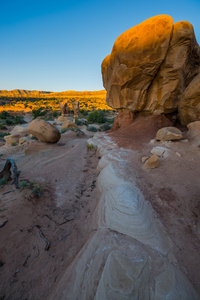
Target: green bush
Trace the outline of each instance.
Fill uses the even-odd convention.
[[[88,117],[88,123],[90,124],[94,123],[98,123],[99,124],[104,123],[106,122],[106,118],[104,113],[102,112],[104,111],[98,110],[100,111],[95,111],[90,113]]]
[[[87,127],[88,123],[87,120],[81,119],[76,118],[75,120],[75,124],[78,126],[86,125]]]
[[[41,108],[37,108],[39,109],[34,109],[32,110],[33,118],[35,119],[40,116],[43,116],[48,112],[45,110],[42,111]]]
[[[23,118],[24,117],[18,116],[16,116],[14,120],[14,124],[22,124],[26,123]]]
[[[111,129],[112,126],[110,124],[106,123],[102,125],[101,124],[100,128],[102,131],[106,131]]]
[[[87,144],[87,149],[89,150],[93,150],[95,148],[93,144]]]
[[[83,109],[81,109],[80,112],[83,116],[87,116],[88,115],[88,111],[87,111]]]
[[[88,131],[97,132],[98,130],[96,127],[92,126],[88,126],[87,129]]]
[[[10,115],[7,111],[2,111],[2,113],[0,115],[0,119],[7,119],[5,118],[10,117]]]
[[[58,114],[55,110],[53,113],[53,116],[54,118],[58,116]]]
[[[1,178],[3,179],[0,179],[0,186],[5,184],[7,181],[5,178]]]
[[[5,125],[2,123],[0,123],[0,129],[2,130],[6,130],[7,129]]]
[[[107,119],[106,123],[113,124],[115,119],[115,117],[113,118],[107,118]]]
[[[14,121],[15,120],[7,119],[6,118],[5,123],[6,125],[11,126],[9,125],[14,125],[15,124]]]

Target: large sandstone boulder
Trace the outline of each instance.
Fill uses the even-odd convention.
[[[43,120],[35,119],[29,124],[28,129],[29,133],[33,135],[39,139],[40,141],[50,143],[54,143],[58,142],[61,136],[60,132],[59,131],[56,127],[49,123]]]
[[[180,100],[181,108],[179,111],[182,124],[184,124],[200,118],[200,104],[198,108],[200,97],[200,85],[199,81],[200,65],[200,48],[196,40],[193,27],[189,22],[183,21],[173,24],[172,17],[165,15],[160,15],[149,19],[121,34],[117,39],[114,44],[111,54],[106,57],[102,63],[102,68],[103,84],[107,91],[107,104],[115,109],[128,109],[133,112],[138,113],[142,112],[151,113],[168,113],[177,112]]]

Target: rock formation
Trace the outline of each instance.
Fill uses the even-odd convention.
[[[64,103],[59,103],[59,105],[61,109],[61,115],[64,116],[69,114],[70,112],[70,107],[68,106],[68,102]]]
[[[33,135],[39,139],[40,141],[50,143],[54,143],[58,142],[61,136],[60,132],[59,131],[56,127],[49,123],[43,120],[37,119],[35,119],[29,124],[28,129],[29,133]]]
[[[106,57],[102,63],[102,68],[103,84],[107,91],[107,104],[112,107],[119,110],[129,110],[135,113],[152,113],[165,114],[179,111],[180,119],[183,124],[198,120],[200,116],[200,109],[198,105],[200,98],[200,86],[199,82],[200,70],[200,48],[196,40],[193,27],[189,22],[183,21],[173,24],[173,19],[169,16],[163,15],[153,17],[130,29],[121,34],[117,39],[114,44],[111,54]]]
[[[72,102],[72,106],[74,113],[74,117],[77,118],[78,118],[79,108],[79,101],[74,101]]]

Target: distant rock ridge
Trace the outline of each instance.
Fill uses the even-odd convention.
[[[122,110],[128,110],[134,113],[139,113],[143,112],[148,113],[166,114],[175,112],[179,113],[180,122],[185,125],[189,123],[200,119],[200,62],[200,48],[196,40],[193,27],[189,22],[184,21],[173,23],[172,17],[165,15],[160,15],[151,18],[128,30],[121,34],[115,41],[111,54],[106,57],[102,63],[102,73],[104,86],[107,91],[107,96],[106,100],[108,105],[115,109]]]
[[[0,90],[0,97],[25,97],[27,98],[32,97],[43,98],[63,96],[69,96],[69,95],[73,96],[77,96],[92,95],[90,96],[99,95],[105,95],[106,93],[106,91],[105,90],[95,91],[70,91],[72,90],[60,92],[42,91],[32,91],[16,89],[14,90],[9,91],[5,90]]]

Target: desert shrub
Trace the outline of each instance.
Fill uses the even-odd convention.
[[[7,180],[5,178],[1,178],[0,181],[0,186],[6,184]]]
[[[88,117],[88,122],[89,124],[96,123],[104,123],[106,122],[106,118],[104,112],[100,110],[99,111],[95,111],[90,113]]]
[[[98,130],[96,127],[92,126],[88,126],[87,129],[88,131],[97,132]]]
[[[87,144],[87,149],[89,150],[93,150],[95,148],[93,144]]]
[[[58,116],[58,114],[55,110],[53,113],[53,116],[54,118]]]
[[[87,127],[88,123],[87,120],[81,119],[76,118],[75,120],[75,124],[78,126],[86,125]]]
[[[106,131],[111,129],[112,126],[110,124],[106,123],[102,125],[101,124],[100,128],[102,131]]]
[[[87,116],[88,115],[88,111],[87,111],[83,109],[81,109],[80,112],[83,116]]]
[[[5,119],[11,116],[10,115],[7,111],[2,111],[0,115],[0,119]]]
[[[2,130],[6,130],[7,129],[5,125],[2,123],[0,123],[0,129]]]
[[[22,124],[26,123],[23,118],[22,116],[16,116],[14,120],[14,124]]]
[[[6,125],[10,126],[11,125],[15,125],[14,120],[10,119],[6,119],[5,122]]]
[[[48,112],[45,110],[42,111],[41,108],[37,108],[39,109],[34,109],[32,110],[33,118],[35,119],[40,116],[43,116]]]
[[[106,123],[113,124],[114,123],[115,117],[113,118],[107,118]]]

